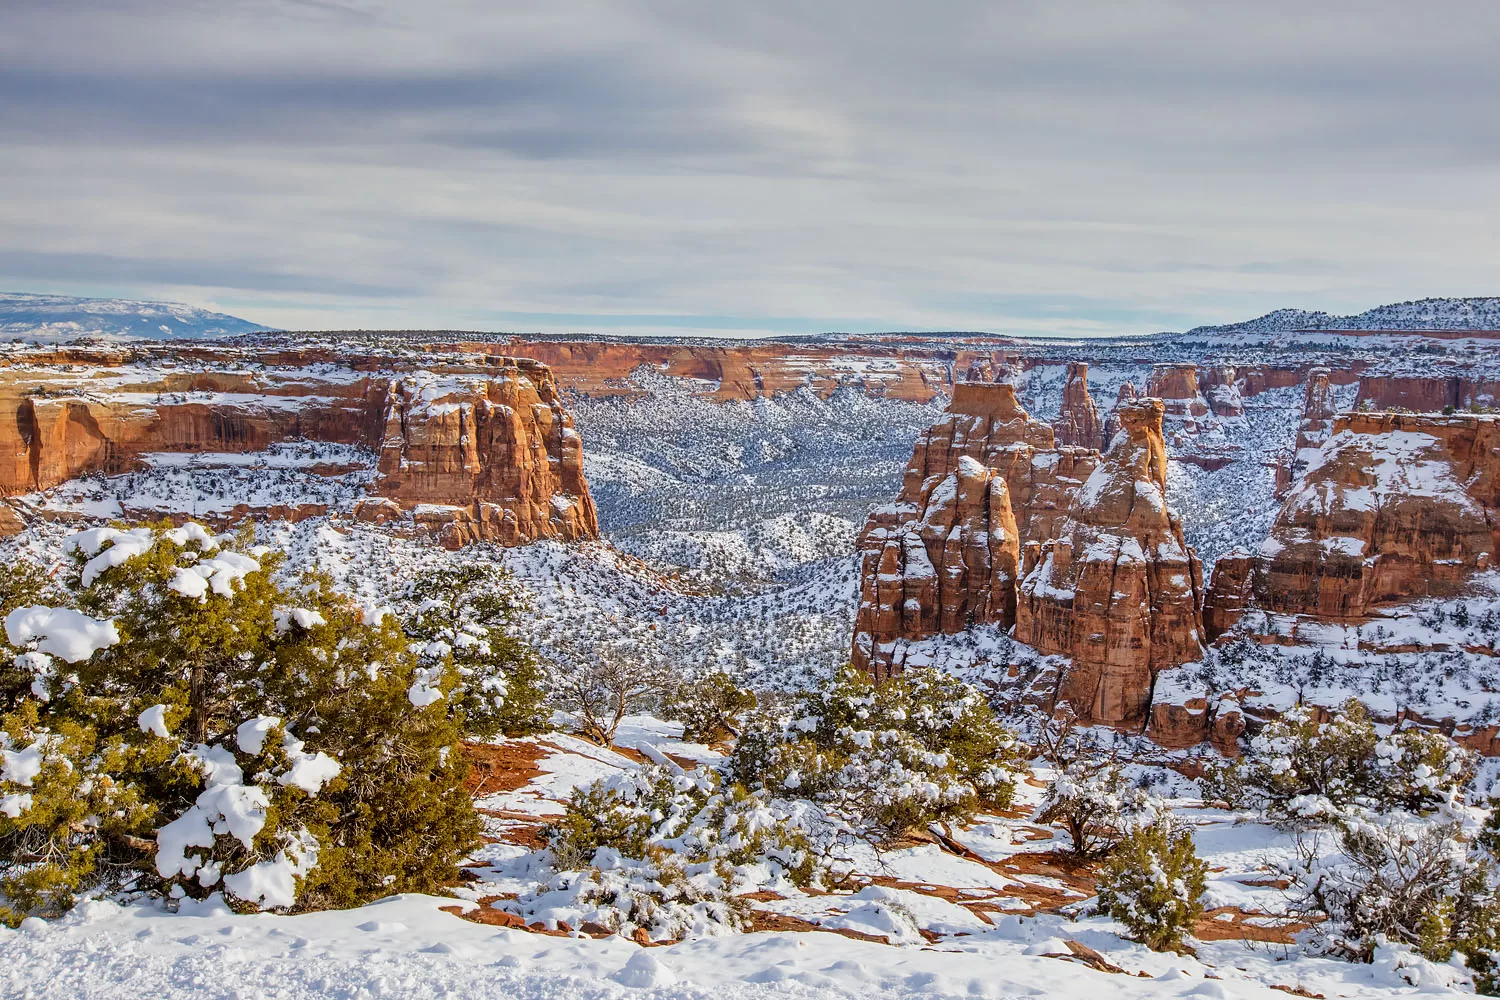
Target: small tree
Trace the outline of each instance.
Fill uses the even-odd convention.
[[[1071,839],[1070,853],[1079,861],[1106,856],[1133,828],[1157,818],[1155,804],[1147,793],[1129,782],[1120,766],[1115,761],[1079,758],[1061,768],[1049,786],[1037,819],[1066,831]]]
[[[652,661],[629,647],[619,645],[600,649],[596,658],[562,672],[556,688],[565,706],[575,714],[580,735],[604,748],[612,745],[619,726],[627,715],[648,709],[659,703],[669,685],[665,672]]]
[[[1184,935],[1190,932],[1202,911],[1201,899],[1206,883],[1207,866],[1198,858],[1190,832],[1164,819],[1132,830],[1118,843],[1104,865],[1099,881],[1099,906],[1127,927],[1134,938],[1155,951],[1182,951]]]
[[[736,744],[730,768],[738,781],[761,786],[773,793],[811,799],[858,825],[897,833],[938,820],[966,818],[981,808],[1008,808],[1021,762],[1014,736],[1000,725],[983,697],[974,688],[936,670],[910,670],[878,685],[864,672],[847,665],[825,684],[800,696],[790,719],[764,715],[751,721]]]
[[[456,670],[461,682],[450,695],[450,703],[463,712],[465,729],[473,735],[485,739],[499,733],[514,737],[539,731],[547,722],[545,677],[536,654],[513,633],[521,615],[527,612],[526,595],[499,566],[487,563],[472,562],[427,573],[410,585],[398,609],[404,629],[421,659],[430,667]]]
[[[745,716],[756,708],[757,701],[753,691],[737,686],[729,675],[721,670],[681,682],[673,691],[665,706],[667,717],[684,725],[684,739],[706,743],[739,737],[743,728]]]
[[[275,579],[280,557],[245,534],[231,540],[191,523],[178,528],[92,529],[71,540],[75,559],[65,598],[76,607],[36,605],[15,609],[5,619],[6,639],[31,677],[28,696],[3,719],[7,757],[28,761],[0,777],[0,888],[13,905],[8,918],[65,909],[79,891],[123,885],[192,898],[223,891],[236,906],[279,909],[350,905],[392,892],[431,891],[457,875],[457,863],[478,841],[479,823],[463,787],[462,712],[450,709],[447,696],[461,686],[455,669],[422,667],[393,617],[375,620],[323,579],[288,588]]]
[[[1462,925],[1477,926],[1478,909],[1474,891],[1487,882],[1468,854],[1457,823],[1397,814],[1357,819],[1336,835],[1336,849],[1328,853],[1324,836],[1300,836],[1298,860],[1284,869],[1291,883],[1288,893],[1294,910],[1315,919],[1315,932],[1327,952],[1358,961],[1370,961],[1378,943],[1384,939],[1417,948],[1430,957],[1452,952],[1456,939],[1466,936]]]

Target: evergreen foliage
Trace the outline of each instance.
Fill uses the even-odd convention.
[[[43,595],[35,582],[6,591],[5,631],[15,669],[27,675],[4,691],[0,812],[0,889],[7,901],[4,919],[63,911],[80,893],[123,888],[184,898],[221,892],[239,908],[290,909],[351,905],[393,892],[432,891],[457,876],[457,864],[478,841],[479,823],[462,785],[466,767],[457,747],[471,713],[472,677],[455,657],[423,664],[393,616],[368,612],[315,576],[290,586],[276,580],[280,557],[244,533],[232,539],[191,524],[178,528],[93,529],[72,538],[73,565],[52,605],[28,603]]]

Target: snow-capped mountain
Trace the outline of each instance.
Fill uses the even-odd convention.
[[[0,338],[44,341],[63,341],[85,336],[152,339],[207,338],[262,332],[270,328],[243,319],[178,303],[92,298],[22,293],[0,293]]]
[[[1319,330],[1376,331],[1500,330],[1500,297],[1430,298],[1379,306],[1354,315],[1339,316],[1320,311],[1309,311],[1289,308],[1276,310],[1258,318],[1234,324],[1200,326],[1188,331],[1185,336],[1242,333],[1268,333],[1288,331]]]

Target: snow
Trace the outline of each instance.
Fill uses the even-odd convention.
[[[212,848],[217,834],[227,834],[239,840],[246,850],[253,850],[253,840],[264,827],[269,800],[259,787],[243,785],[243,774],[232,753],[221,747],[199,748],[194,754],[206,775],[206,785],[193,805],[180,816],[158,830],[156,864],[157,872],[165,878],[179,874],[191,877],[203,866],[202,855],[186,853],[189,847]]]
[[[8,782],[29,788],[40,773],[45,760],[46,739],[39,739],[24,749],[14,751],[8,748],[9,742],[7,738],[3,743],[6,748],[0,749],[0,781]]]
[[[441,667],[426,668],[418,667],[414,671],[415,678],[408,690],[408,699],[413,706],[419,709],[424,708],[443,698],[444,694],[437,684],[440,680],[443,672]]]
[[[234,552],[225,552],[207,559],[199,560],[188,566],[175,568],[173,579],[168,584],[169,589],[185,597],[203,602],[207,601],[209,592],[228,598],[234,595],[236,585],[243,586],[244,577],[260,570],[260,563],[249,556]]]
[[[165,739],[170,737],[166,724],[165,718],[166,706],[162,704],[156,704],[141,712],[138,718],[138,724],[141,731]]]
[[[122,565],[130,559],[148,551],[152,543],[152,536],[149,528],[140,527],[124,530],[108,527],[86,529],[69,540],[65,547],[67,551],[78,551],[91,557],[82,567],[81,586],[88,587],[102,574],[108,570]]]
[[[30,606],[16,609],[7,615],[4,622],[7,639],[14,646],[23,646],[34,643],[36,652],[60,658],[69,663],[76,663],[87,659],[99,650],[118,643],[121,638],[113,621],[100,621],[71,609],[42,606]]]

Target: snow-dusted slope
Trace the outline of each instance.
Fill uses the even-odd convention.
[[[260,332],[269,328],[233,316],[175,303],[112,299],[102,299],[23,293],[0,293],[0,338],[48,341],[62,341],[85,336],[158,339],[209,338]]]
[[[1276,310],[1258,318],[1238,323],[1214,326],[1201,326],[1188,331],[1184,336],[1260,333],[1307,330],[1387,331],[1439,331],[1500,330],[1500,297],[1490,297],[1433,298],[1383,305],[1350,316],[1338,316],[1323,312],[1288,308]]]

